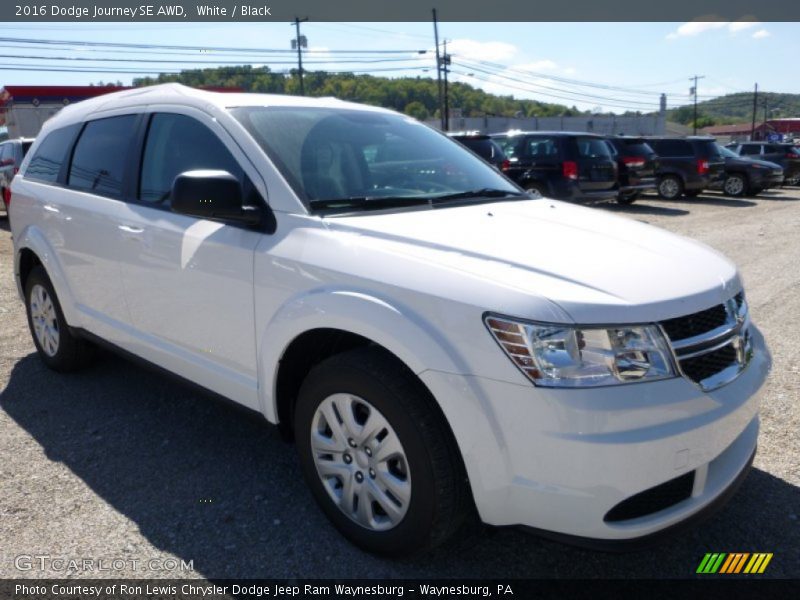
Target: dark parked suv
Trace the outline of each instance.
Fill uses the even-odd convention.
[[[723,183],[725,174],[725,163],[714,138],[697,136],[684,138],[653,137],[647,139],[648,144],[654,149],[659,158],[657,172],[657,189],[659,196],[665,199],[676,199],[682,196],[695,197],[705,189]]]
[[[725,178],[723,183],[711,186],[715,189],[721,189],[726,195],[733,196],[755,195],[766,189],[781,185],[784,179],[784,172],[779,164],[762,160],[757,160],[752,157],[740,156],[728,148],[719,147],[725,161]]]
[[[458,132],[447,134],[452,138],[456,140],[482,158],[502,171],[508,170],[509,162],[499,144],[488,135],[475,132]]]
[[[730,144],[728,147],[739,155],[750,158],[772,162],[780,165],[784,171],[784,183],[795,184],[800,180],[800,149],[793,143],[748,142]]]
[[[642,192],[656,189],[656,171],[658,167],[658,156],[646,140],[640,137],[616,136],[608,139],[617,162],[618,170],[618,192],[617,201],[622,204],[632,204]]]
[[[491,136],[501,145],[510,163],[504,173],[523,187],[549,197],[568,200],[598,200],[615,198],[617,194],[617,164],[604,137],[592,134],[575,132],[511,132]]]
[[[0,197],[2,201],[0,208],[3,212],[7,212],[10,199],[10,187],[11,181],[16,173],[24,157],[34,140],[26,138],[18,138],[0,143]]]

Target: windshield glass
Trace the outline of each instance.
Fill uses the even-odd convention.
[[[313,208],[326,201],[348,199],[368,200],[372,208],[378,208],[383,200],[386,207],[402,206],[402,200],[409,199],[409,205],[419,204],[420,200],[480,190],[491,190],[497,194],[520,194],[517,187],[458,143],[408,117],[364,110],[314,107],[238,107],[231,111],[268,155],[302,201]]]
[[[718,148],[723,157],[738,158],[740,156],[728,148],[721,146],[717,143],[717,148]]]

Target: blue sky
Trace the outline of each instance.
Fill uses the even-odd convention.
[[[659,92],[666,92],[671,106],[689,103],[690,75],[706,75],[698,84],[701,98],[752,89],[757,81],[761,90],[800,93],[800,81],[794,67],[800,54],[800,23],[454,23],[440,23],[440,37],[448,40],[453,62],[452,79],[467,82],[493,92],[618,112],[628,109],[656,107]],[[431,23],[307,23],[302,26],[311,50],[306,59],[325,61],[327,70],[357,69],[361,71],[417,67],[413,70],[374,71],[385,76],[416,75],[433,77],[433,39]],[[288,49],[295,28],[286,23],[203,23],[198,24],[84,23],[3,23],[4,37],[132,43]],[[134,51],[110,53],[102,49],[86,50],[64,49],[56,50],[3,42],[0,53],[8,55],[130,59],[116,67],[103,62],[0,58],[0,85],[27,84],[86,84],[100,80],[129,82],[134,75],[125,73],[61,73],[8,70],[8,65],[26,63],[109,68],[155,68],[161,65],[138,62],[145,59],[216,60],[240,59],[214,51],[176,56]],[[326,52],[345,49],[408,51],[399,54],[373,55],[374,59],[403,59],[396,62],[337,64],[342,55]],[[294,60],[288,55],[270,60],[242,56],[241,62],[270,65],[275,71],[291,67],[274,62]],[[163,68],[176,69],[198,65],[174,63]],[[425,55],[416,54],[415,50],[429,50]]]

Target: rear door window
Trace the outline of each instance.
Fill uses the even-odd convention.
[[[90,121],[86,125],[75,147],[69,173],[68,186],[73,189],[117,199],[122,197],[123,177],[128,158],[128,151],[132,137],[135,133],[136,115],[127,115]]]
[[[58,179],[59,173],[72,143],[80,125],[76,124],[50,132],[38,146],[25,172],[25,178],[47,183],[55,183]]]
[[[551,137],[529,137],[526,141],[527,155],[531,158],[554,158],[558,156],[558,139]]]
[[[145,203],[169,207],[172,183],[179,174],[189,170],[207,169],[227,171],[244,183],[244,171],[218,137],[207,127],[196,119],[185,115],[170,113],[158,113],[153,115],[150,123],[144,150],[139,189],[139,199]]]
[[[740,155],[757,155],[761,154],[761,146],[756,144],[743,144],[740,151]]]

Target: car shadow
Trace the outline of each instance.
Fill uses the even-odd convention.
[[[754,199],[784,202],[789,202],[800,201],[800,197],[794,197],[786,194],[795,190],[788,190],[790,189],[780,190],[766,190],[759,193]]]
[[[10,230],[10,222],[7,215],[0,215],[0,230],[6,231],[9,232]]]
[[[707,191],[695,197],[683,197],[672,200],[658,200],[675,204],[695,205],[700,204],[730,207],[736,208],[757,206],[756,202],[748,200],[728,197],[721,195],[713,195]]]
[[[490,529],[416,558],[392,562],[363,553],[344,540],[318,510],[302,479],[293,447],[258,416],[233,408],[168,377],[104,353],[96,365],[78,374],[60,375],[47,370],[33,353],[17,361],[0,399],[0,408],[31,436],[49,458],[68,468],[108,507],[130,519],[153,547],[192,563],[197,573],[208,578],[276,578],[429,577],[471,578],[556,577],[691,577],[705,552],[756,551],[776,553],[767,575],[798,577],[800,549],[797,515],[800,510],[799,488],[755,468],[731,503],[703,526],[648,551],[619,555],[580,550],[511,529]],[[61,539],[48,549],[46,540],[36,542],[53,555],[69,555],[72,547],[91,548],[92,541]],[[26,498],[36,501],[36,473],[14,475],[18,484],[30,489]]]
[[[623,205],[615,202],[596,203],[592,206],[613,212],[622,213],[632,215],[651,215],[676,217],[690,214],[690,211],[677,208],[666,207],[644,204],[637,200],[634,204]]]

